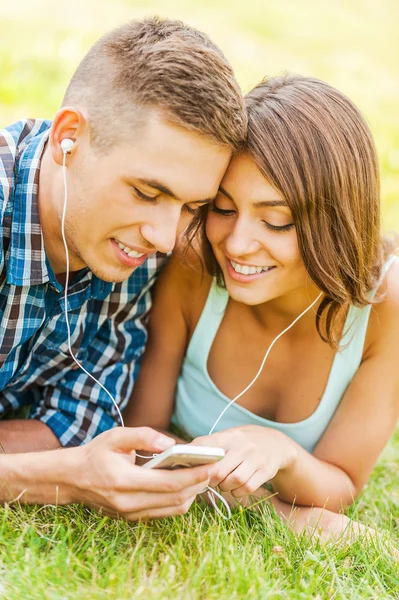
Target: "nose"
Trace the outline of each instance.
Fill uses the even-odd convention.
[[[176,239],[180,231],[181,207],[179,206],[174,206],[166,210],[154,211],[154,217],[151,221],[146,223],[141,226],[141,234],[146,241],[159,252],[166,253],[170,252],[175,247]]]
[[[242,257],[253,253],[259,250],[260,245],[255,236],[254,229],[250,222],[243,219],[238,218],[235,223],[233,228],[227,237],[225,243],[225,247],[228,254],[235,257]]]

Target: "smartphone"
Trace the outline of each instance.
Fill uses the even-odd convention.
[[[224,449],[215,447],[199,446],[182,444],[178,444],[168,449],[143,465],[142,468],[152,469],[156,468],[169,469],[173,469],[197,466],[207,464],[211,464],[220,461],[225,455]]]

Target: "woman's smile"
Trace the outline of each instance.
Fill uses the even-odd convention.
[[[235,281],[246,284],[254,282],[270,274],[276,267],[274,266],[266,266],[252,265],[240,263],[226,257],[226,269],[228,276],[232,278]]]

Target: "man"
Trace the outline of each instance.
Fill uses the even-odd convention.
[[[245,134],[245,118],[241,94],[231,69],[222,54],[205,35],[176,21],[153,19],[127,24],[103,37],[86,55],[69,84],[63,103],[53,121],[22,121],[0,132],[0,182],[1,229],[0,252],[0,412],[30,406],[30,419],[0,421],[0,440],[5,454],[0,456],[3,502],[19,496],[28,502],[80,502],[133,519],[143,516],[161,516],[183,512],[210,477],[207,466],[168,474],[148,472],[134,465],[134,448],[158,452],[174,442],[149,429],[108,431],[117,424],[118,415],[109,395],[74,362],[68,346],[87,372],[97,377],[122,409],[132,390],[147,337],[143,321],[150,307],[150,288],[166,255],[202,205],[214,199],[232,152],[240,147]],[[71,273],[66,282],[67,259],[62,232],[62,214],[66,197],[65,236]],[[64,285],[67,289],[68,322],[64,313]],[[61,147],[69,139],[67,154]],[[45,452],[68,446],[63,451]]]

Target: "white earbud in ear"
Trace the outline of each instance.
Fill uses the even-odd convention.
[[[74,143],[74,141],[68,138],[66,138],[61,141],[61,148],[64,153],[64,154],[68,153],[72,150]]]

